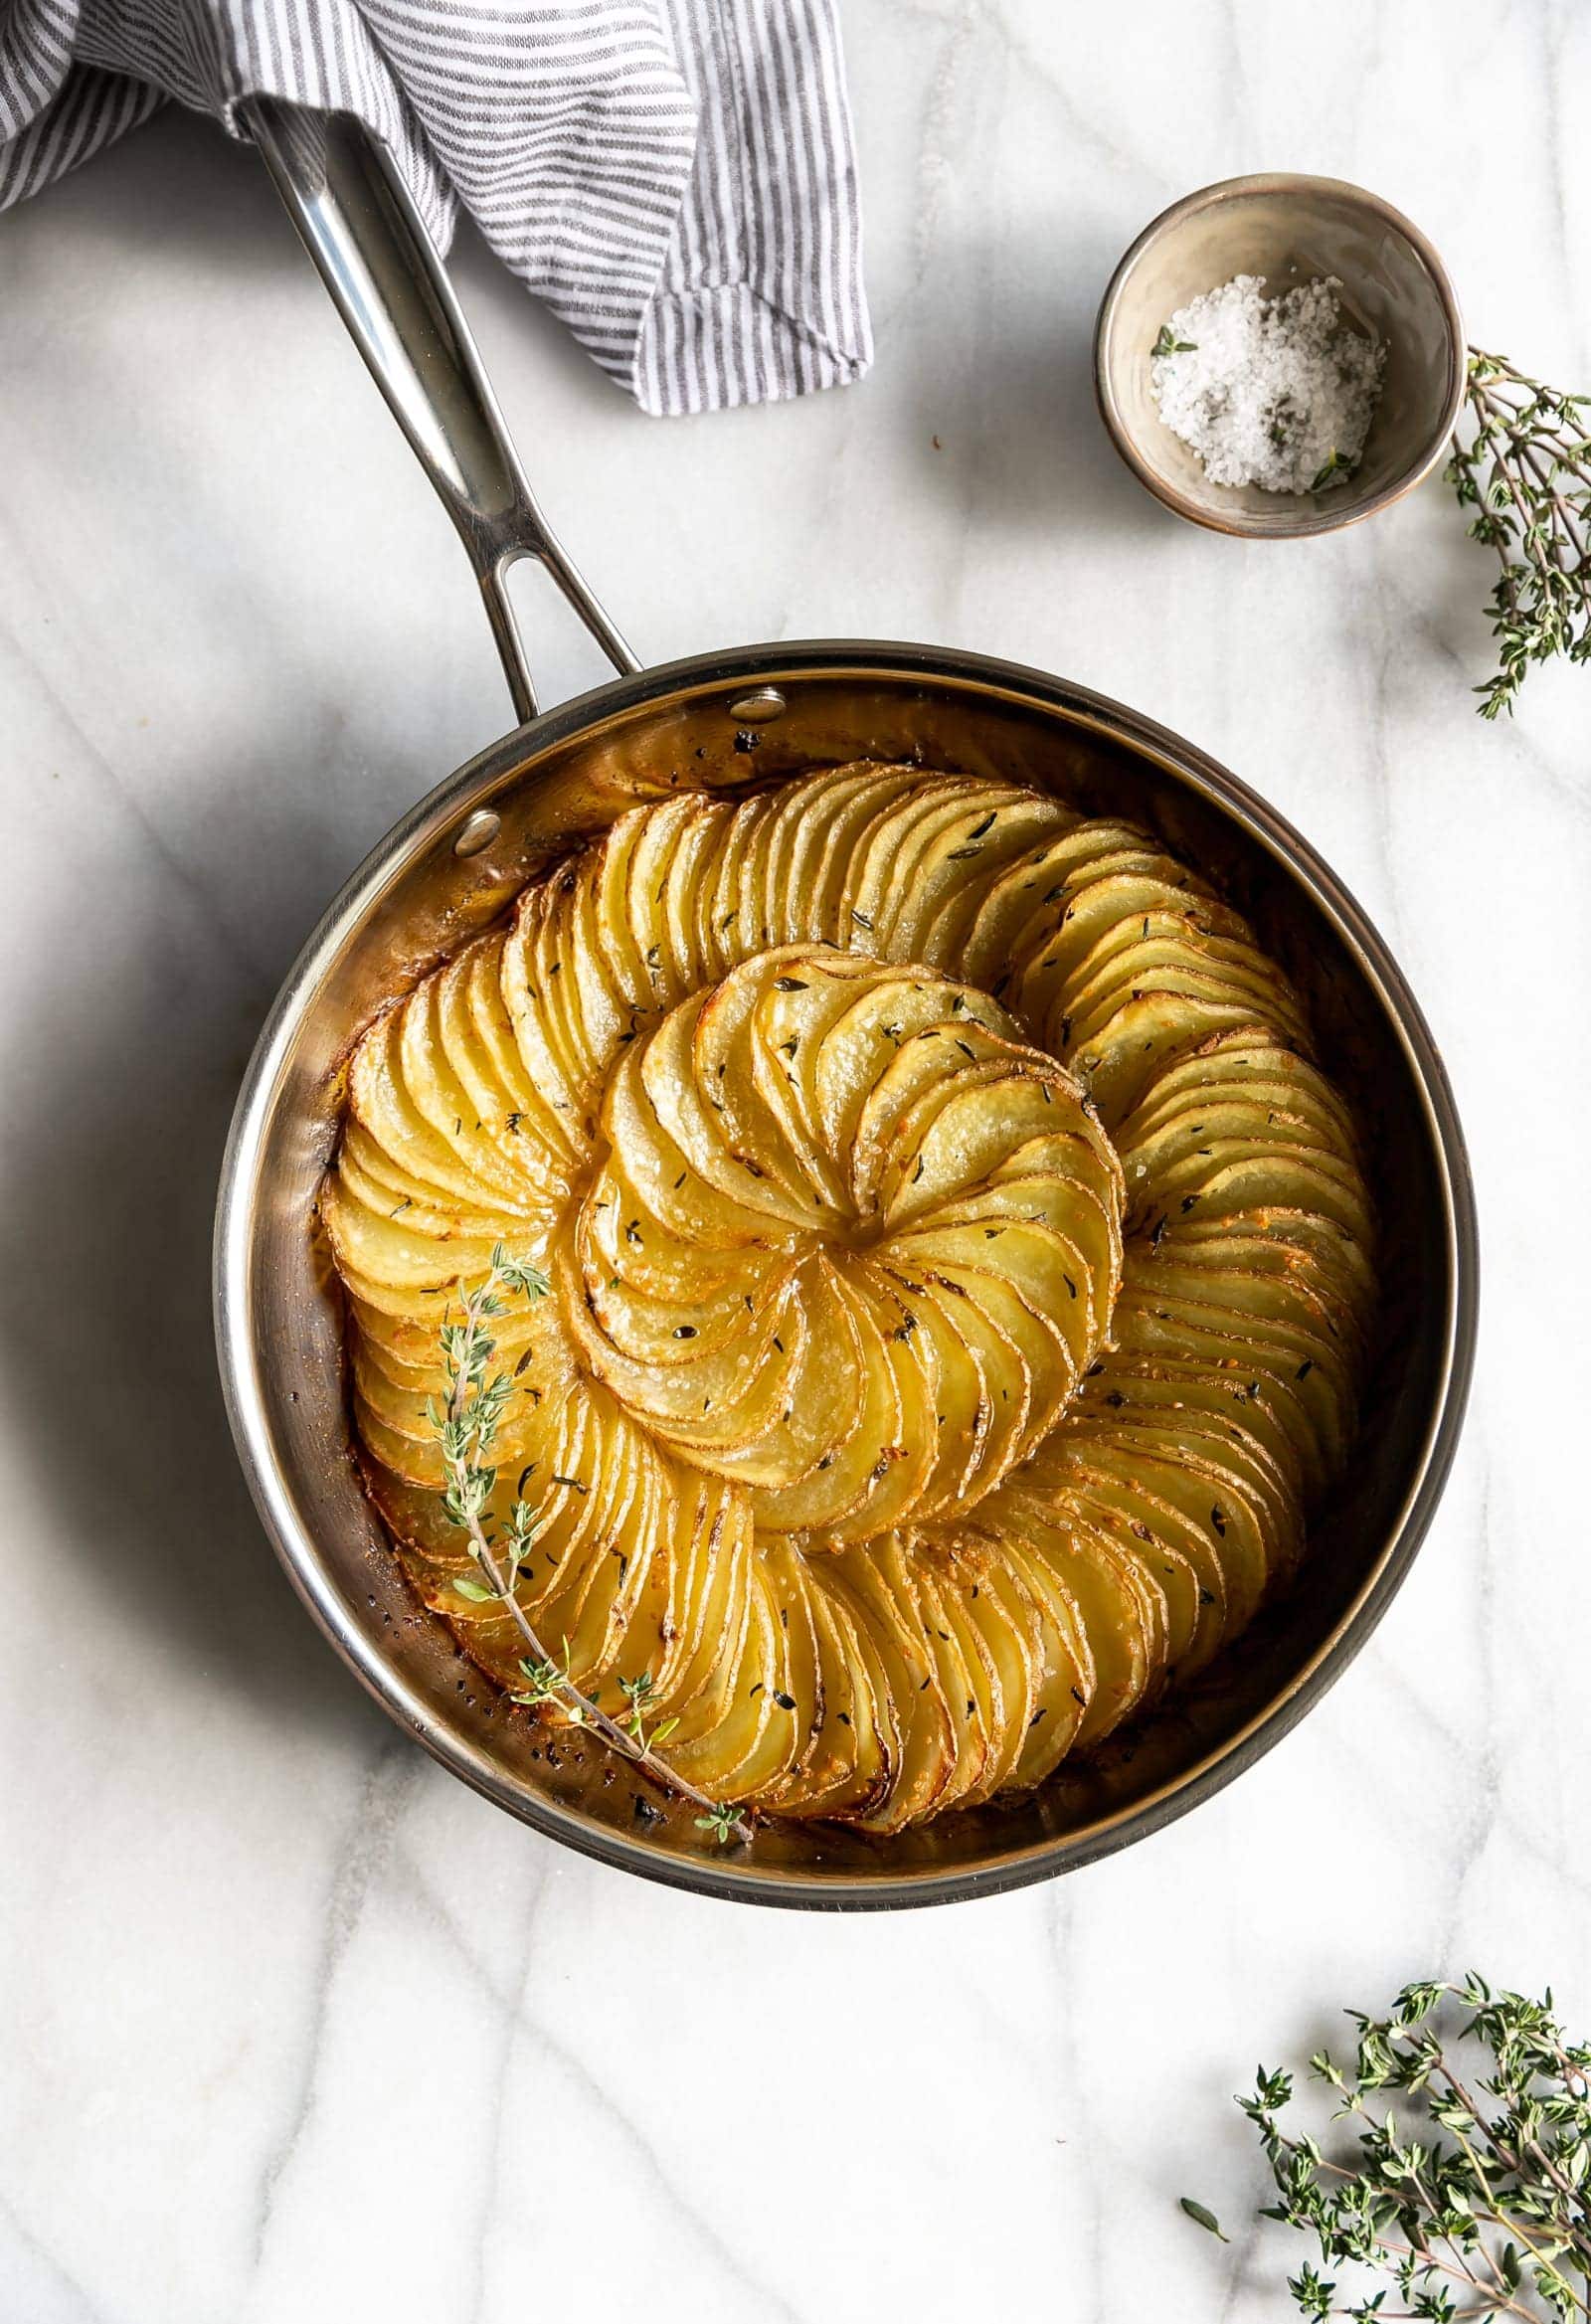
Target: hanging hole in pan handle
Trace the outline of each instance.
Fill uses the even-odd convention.
[[[519,719],[533,719],[538,707],[530,666],[504,585],[508,568],[527,556],[543,564],[618,671],[633,672],[640,664],[555,537],[530,490],[447,275],[417,207],[386,146],[354,114],[316,112],[273,98],[251,97],[239,109],[303,242],[375,380],[459,533],[478,581]]]

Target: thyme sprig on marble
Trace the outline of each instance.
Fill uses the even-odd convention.
[[[467,1535],[475,1569],[451,1584],[468,1602],[500,1602],[528,1650],[518,1663],[522,1685],[509,1691],[511,1699],[532,1708],[553,1707],[571,1723],[596,1735],[658,1784],[700,1809],[695,1825],[721,1844],[750,1837],[750,1826],[737,1808],[715,1801],[666,1764],[656,1750],[678,1721],[646,1726],[654,1683],[648,1672],[618,1684],[627,1708],[616,1715],[601,1706],[598,1689],[583,1690],[572,1676],[567,1639],[561,1661],[548,1652],[519,1599],[520,1574],[548,1520],[517,1496],[502,1529],[493,1534],[490,1508],[497,1473],[490,1454],[514,1385],[511,1375],[489,1369],[497,1345],[489,1326],[507,1307],[506,1294],[534,1300],[548,1295],[550,1281],[540,1269],[513,1258],[500,1243],[492,1251],[488,1272],[442,1325],[440,1340],[447,1392],[428,1404],[428,1417],[441,1449],[444,1475],[443,1506],[449,1519]]]
[[[1500,643],[1500,670],[1474,690],[1483,696],[1480,714],[1490,720],[1511,711],[1529,667],[1563,653],[1571,662],[1591,660],[1591,397],[1560,392],[1529,378],[1502,357],[1472,347],[1468,352],[1465,414],[1474,432],[1467,443],[1459,433],[1445,473],[1463,506],[1475,509],[1470,536],[1497,550],[1503,568],[1490,600],[1493,630]]]
[[[1591,2316],[1591,2049],[1567,2043],[1554,2016],[1550,1992],[1541,2002],[1491,1987],[1473,1973],[1461,1983],[1421,1982],[1406,1987],[1383,2020],[1347,2013],[1358,2030],[1354,2056],[1343,2065],[1323,2050],[1310,2060],[1310,2074],[1335,2096],[1334,2118],[1357,2126],[1356,2147],[1330,2156],[1315,2136],[1282,2128],[1281,2114],[1294,2098],[1293,2076],[1260,2067],[1253,2095],[1237,2100],[1262,2138],[1279,2201],[1261,2215],[1315,2235],[1322,2267],[1306,2264],[1288,2285],[1305,2318],[1418,2319],[1440,2324],[1503,2317],[1570,2324]],[[1349,2296],[1320,2270],[1348,2264],[1366,2287]],[[1213,2213],[1185,2198],[1182,2207],[1201,2227],[1221,2233]]]

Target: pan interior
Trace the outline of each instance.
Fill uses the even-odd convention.
[[[357,872],[304,951],[258,1050],[234,1125],[218,1238],[218,1315],[234,1427],[262,1512],[295,1582],[341,1653],[390,1709],[456,1772],[515,1813],[588,1851],[656,1877],[766,1900],[839,1905],[925,1901],[1065,1870],[1180,1813],[1282,1733],[1366,1636],[1418,1542],[1451,1449],[1467,1360],[1470,1222],[1461,1152],[1439,1067],[1400,981],[1349,902],[1275,816],[1208,761],[1146,721],[1053,680],[960,657],[817,646],[743,651],[616,682],[493,747],[423,803]],[[687,1815],[636,1807],[640,1785],[601,1748],[549,1739],[500,1705],[441,1623],[414,1603],[365,1497],[350,1454],[338,1308],[312,1227],[315,1190],[336,1137],[342,1061],[376,1008],[502,909],[535,867],[637,801],[680,788],[739,786],[866,756],[1029,783],[1083,808],[1142,820],[1212,878],[1308,996],[1326,1065],[1355,1107],[1383,1228],[1385,1284],[1378,1352],[1351,1472],[1316,1520],[1303,1577],[1202,1679],[1082,1765],[1064,1764],[1043,1788],[885,1839],[825,1826],[770,1826],[746,1852],[706,1855]],[[747,698],[771,686],[784,709]],[[500,820],[481,847],[482,813]]]

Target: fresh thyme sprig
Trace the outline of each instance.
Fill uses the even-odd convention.
[[[618,1683],[628,1708],[618,1717],[601,1707],[598,1688],[584,1690],[573,1680],[567,1639],[561,1663],[547,1651],[517,1596],[522,1568],[547,1522],[523,1499],[515,1498],[503,1532],[493,1538],[488,1512],[497,1474],[489,1456],[514,1384],[510,1375],[488,1370],[497,1345],[488,1327],[506,1308],[505,1293],[538,1300],[551,1288],[542,1270],[510,1257],[501,1243],[493,1248],[488,1273],[442,1327],[441,1343],[446,1386],[445,1398],[428,1405],[428,1416],[441,1448],[444,1473],[443,1506],[449,1519],[467,1534],[476,1570],[451,1584],[469,1602],[498,1601],[513,1621],[527,1649],[518,1665],[523,1685],[510,1691],[511,1699],[532,1707],[555,1706],[574,1724],[594,1733],[657,1783],[699,1808],[696,1826],[722,1843],[751,1837],[749,1823],[735,1807],[712,1800],[657,1756],[657,1747],[678,1723],[672,1718],[648,1730],[645,1721],[655,1685],[649,1672]]]
[[[1561,653],[1576,662],[1591,656],[1591,397],[1562,393],[1526,377],[1503,358],[1473,348],[1468,351],[1466,412],[1475,432],[1467,445],[1457,433],[1446,473],[1462,505],[1475,509],[1470,536],[1497,549],[1503,570],[1490,598],[1493,631],[1501,642],[1499,672],[1475,690],[1483,696],[1481,715],[1491,720],[1512,709],[1529,667]]]
[[[1336,2094],[1336,2115],[1359,2125],[1355,2158],[1327,2157],[1317,2138],[1283,2131],[1278,2117],[1294,2096],[1292,2076],[1260,2067],[1254,2094],[1237,2101],[1260,2132],[1279,2200],[1261,2214],[1315,2235],[1324,2268],[1349,2263],[1379,2276],[1381,2288],[1339,2300],[1337,2284],[1307,2263],[1288,2285],[1305,2318],[1421,2319],[1440,2324],[1503,2317],[1571,2324],[1591,2317],[1591,2052],[1565,2042],[1550,2002],[1493,1990],[1473,1973],[1460,1985],[1434,1981],[1409,1985],[1381,2021],[1348,2012],[1358,2030],[1354,2059],[1344,2067],[1323,2051],[1310,2060],[1310,2074]],[[1185,2198],[1181,2207],[1201,2226],[1220,2234],[1214,2215]],[[1480,2053],[1475,2067],[1458,2053],[1466,2043]]]

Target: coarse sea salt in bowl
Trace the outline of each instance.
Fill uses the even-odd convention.
[[[1419,483],[1444,456],[1465,394],[1465,341],[1458,303],[1442,261],[1417,228],[1384,200],[1342,181],[1287,173],[1232,179],[1189,195],[1156,218],[1130,248],[1113,276],[1099,310],[1094,352],[1096,394],[1106,427],[1123,458],[1148,488],[1178,515],[1215,530],[1252,538],[1298,538],[1337,529],[1386,506]],[[1271,325],[1286,322],[1295,339],[1295,403],[1282,416],[1312,446],[1344,425],[1349,447],[1364,419],[1356,387],[1367,383],[1373,402],[1361,449],[1346,470],[1336,458],[1319,489],[1272,489],[1258,482],[1217,482],[1193,447],[1167,424],[1166,412],[1206,447],[1215,469],[1252,466],[1283,473],[1253,438],[1253,416],[1288,368],[1237,346],[1239,325],[1255,325],[1254,293],[1228,293],[1223,303],[1234,344],[1233,413],[1212,419],[1209,362],[1163,355],[1173,316],[1238,278],[1255,276],[1266,305]],[[1341,381],[1296,344],[1322,283],[1330,283],[1342,333],[1356,335],[1372,352],[1345,346]],[[1310,411],[1312,382],[1323,401]]]

